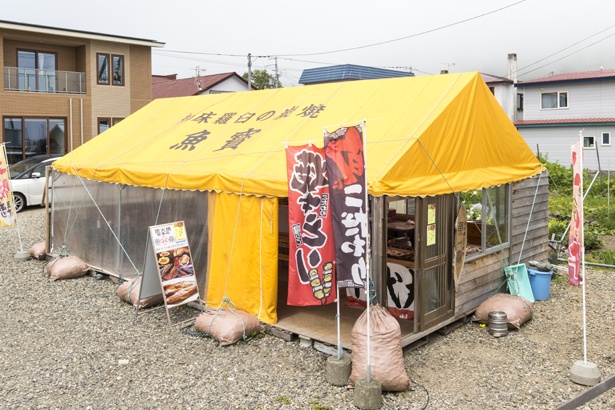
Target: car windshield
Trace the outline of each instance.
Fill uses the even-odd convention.
[[[14,164],[9,167],[10,174],[10,178],[14,178],[25,171],[30,169],[36,166],[45,160],[50,159],[47,156],[42,158],[40,157],[31,157],[24,160],[18,162]]]

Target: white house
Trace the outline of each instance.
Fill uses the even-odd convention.
[[[515,99],[516,93],[514,81],[510,79],[489,74],[481,73],[481,77],[485,82],[510,119],[514,122],[515,116]]]
[[[600,169],[615,169],[615,149],[612,144],[612,139],[615,135],[615,69],[559,74],[516,83],[518,91],[522,96],[522,111],[515,124],[527,142],[535,151],[549,160],[567,166],[571,165],[571,144],[577,140],[581,132],[584,138],[584,168],[597,170],[600,162]]]

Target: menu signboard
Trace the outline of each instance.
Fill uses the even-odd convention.
[[[181,221],[150,227],[150,237],[155,255],[158,274],[166,307],[170,308],[186,304],[200,298],[193,264],[192,256],[188,241],[184,222]]]

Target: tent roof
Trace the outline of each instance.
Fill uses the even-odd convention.
[[[257,91],[161,99],[156,100],[54,163],[54,169],[93,180],[157,188],[211,191],[287,197],[285,145],[313,144],[323,146],[323,131],[365,122],[367,177],[370,193],[374,195],[429,196],[499,185],[524,179],[540,172],[541,165],[491,93],[478,72],[455,74],[359,81]]]

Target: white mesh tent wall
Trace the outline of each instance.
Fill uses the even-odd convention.
[[[208,193],[196,191],[164,190],[92,181],[53,171],[53,191],[51,197],[53,202],[51,220],[51,254],[63,252],[78,255],[96,269],[125,278],[135,277],[143,271],[149,226],[179,221],[185,222],[194,265],[201,292],[205,289],[208,241]]]

